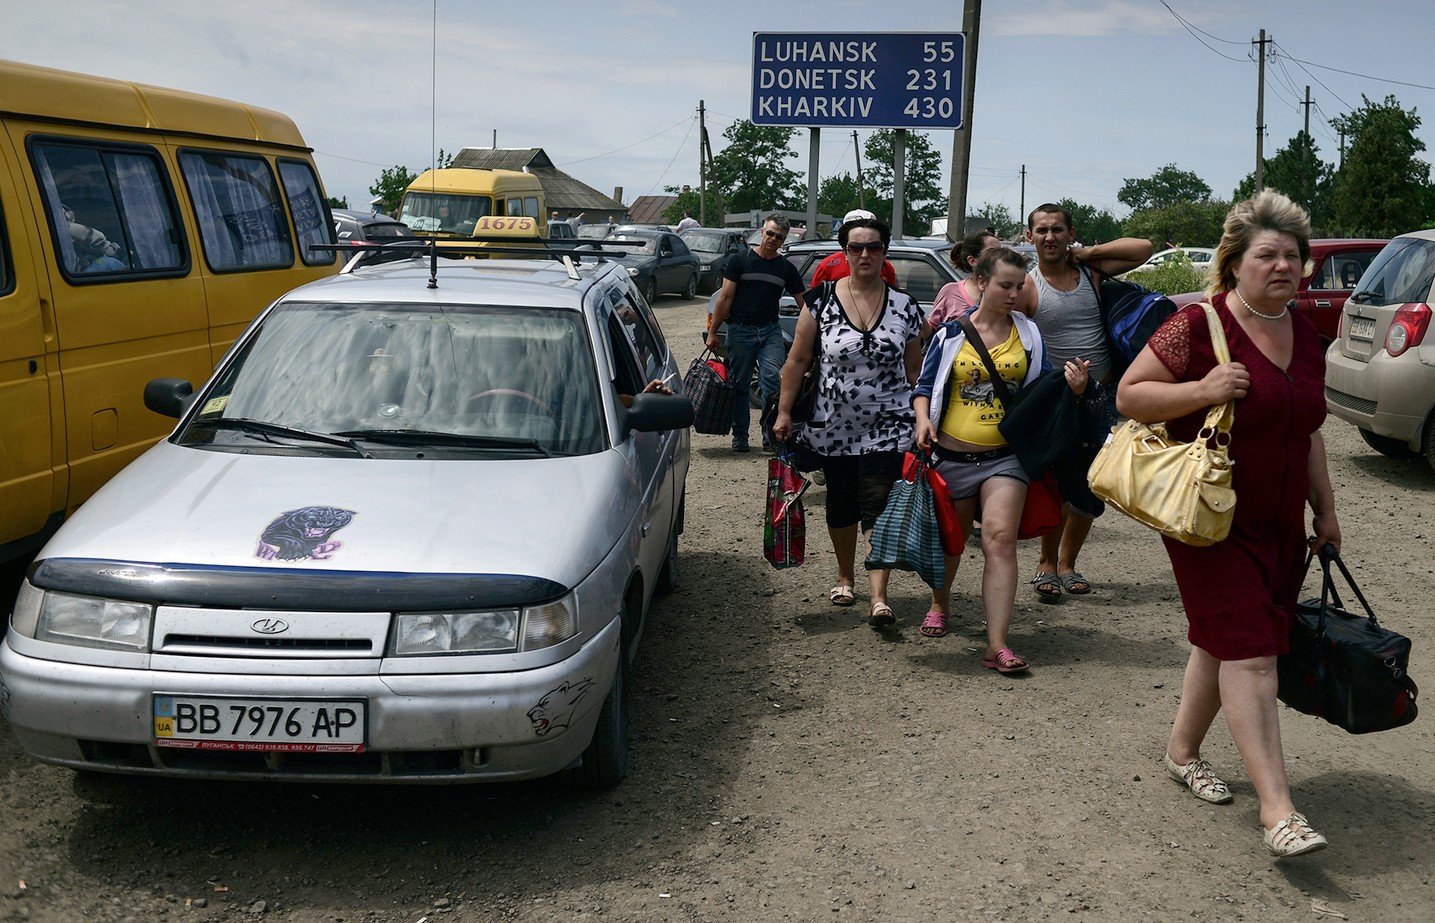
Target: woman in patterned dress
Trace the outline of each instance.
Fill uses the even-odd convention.
[[[1306,550],[1341,541],[1320,426],[1326,414],[1323,391],[1324,352],[1313,324],[1289,310],[1310,255],[1308,216],[1282,194],[1266,190],[1230,209],[1214,263],[1210,300],[1222,324],[1232,361],[1217,365],[1203,308],[1197,304],[1178,311],[1153,335],[1121,381],[1116,400],[1119,411],[1142,422],[1166,421],[1173,438],[1193,440],[1209,406],[1235,399],[1230,448],[1236,504],[1229,538],[1204,548],[1164,539],[1187,616],[1192,647],[1165,760],[1169,773],[1199,798],[1216,804],[1232,801],[1229,789],[1199,752],[1206,733],[1221,709],[1259,799],[1265,846],[1279,859],[1324,849],[1326,841],[1293,806],[1283,757],[1277,701],[1277,656],[1288,651],[1290,624],[1303,578]],[[1305,506],[1312,510],[1312,539],[1305,539]]]
[[[837,606],[854,604],[855,556],[858,527],[868,537],[901,470],[903,454],[912,445],[913,427],[910,393],[921,363],[921,311],[912,296],[884,284],[880,274],[890,240],[890,227],[874,218],[844,223],[838,234],[852,273],[846,277],[814,288],[804,296],[809,309],[802,314],[782,375],[782,388],[772,434],[781,442],[793,436],[791,411],[804,375],[816,352],[819,358],[818,394],[811,420],[798,438],[802,447],[819,457],[827,486],[826,519],[838,564],[838,576],[829,598]],[[887,600],[888,569],[868,570],[871,608],[868,621],[875,629],[893,624],[896,618]]]

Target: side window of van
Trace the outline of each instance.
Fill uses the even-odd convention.
[[[65,277],[71,281],[117,281],[142,275],[175,275],[187,271],[188,262],[173,196],[161,160],[151,148],[35,139],[29,149],[44,196],[47,216]]]
[[[335,243],[326,202],[321,195],[318,180],[310,166],[302,161],[279,160],[279,175],[296,226],[301,258],[306,265],[331,264],[335,258],[336,251],[309,251],[309,244]]]
[[[524,197],[524,214],[533,217],[541,217],[537,197]]]
[[[0,211],[0,296],[11,294],[15,287],[15,275],[13,269],[3,211]]]
[[[274,177],[265,159],[257,156],[208,151],[183,151],[180,155],[181,169],[198,218],[205,257],[210,267],[217,272],[287,267],[293,265],[293,251],[289,229]]]
[[[507,214],[511,216],[521,216],[527,214],[524,210],[523,205],[523,199],[519,197],[511,197],[506,199]]]

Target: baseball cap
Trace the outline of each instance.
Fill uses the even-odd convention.
[[[859,208],[851,210],[843,217],[843,224],[853,221],[860,220],[871,220],[876,218],[875,214],[868,210]]]

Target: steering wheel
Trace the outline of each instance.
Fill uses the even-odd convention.
[[[470,404],[479,400],[508,397],[524,401],[536,407],[545,415],[551,418],[555,418],[559,415],[550,405],[541,399],[527,392],[518,389],[506,388],[495,388],[473,393],[468,400]]]

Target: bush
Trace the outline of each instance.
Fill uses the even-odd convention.
[[[1133,272],[1126,275],[1126,279],[1169,296],[1203,290],[1207,284],[1207,275],[1205,271],[1198,269],[1186,257],[1178,257],[1167,261],[1157,268],[1140,272]]]

